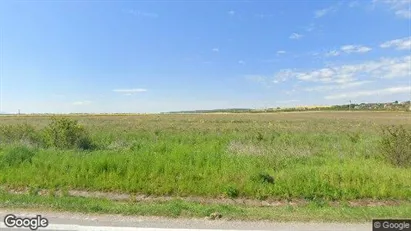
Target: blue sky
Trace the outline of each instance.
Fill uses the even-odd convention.
[[[155,112],[181,110],[244,107],[256,108],[303,105],[326,105],[346,103],[350,100],[357,102],[408,100],[410,96],[411,62],[411,0],[329,1],[311,0],[269,1],[169,1],[0,1],[1,56],[1,111],[34,113],[43,112],[61,113],[76,112]]]

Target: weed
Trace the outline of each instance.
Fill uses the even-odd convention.
[[[256,138],[257,141],[260,142],[264,140],[264,135],[262,133],[258,132]]]
[[[259,200],[265,200],[267,199],[269,195],[261,190],[258,190],[256,194],[256,198]]]
[[[236,187],[232,186],[228,186],[225,190],[225,195],[229,197],[230,198],[237,198],[239,195],[239,191]]]
[[[274,184],[274,177],[273,177],[267,173],[266,173],[262,172],[264,173],[259,173],[257,176],[253,177],[253,180],[257,182],[263,183]]]
[[[403,167],[407,167],[411,166],[411,131],[406,129],[402,126],[392,126],[383,128],[383,135],[380,146],[383,155],[387,161],[396,166]]]
[[[41,138],[39,133],[37,132],[33,126],[26,123],[22,123],[24,124],[19,124],[1,125],[0,128],[0,143],[19,143],[24,142],[37,145],[41,143],[40,142]]]
[[[10,167],[17,166],[23,163],[27,162],[31,163],[32,159],[35,154],[35,152],[26,147],[20,146],[16,146],[18,147],[13,147],[5,152],[6,153],[1,156],[1,162],[3,165],[10,166]]]

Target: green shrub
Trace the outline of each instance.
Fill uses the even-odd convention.
[[[22,163],[27,162],[31,163],[32,158],[35,154],[35,152],[27,148],[27,147],[18,146],[10,149],[5,152],[1,157],[1,163],[2,165],[11,166],[16,166],[21,164]]]
[[[256,136],[256,140],[259,142],[263,141],[264,139],[264,135],[262,133],[258,132]]]
[[[230,198],[235,198],[239,196],[239,190],[233,186],[228,186],[225,190],[225,195],[229,197]]]
[[[49,125],[45,128],[43,132],[43,136],[44,142],[47,147],[54,147],[60,149],[69,149],[74,148],[85,149],[85,150],[94,148],[88,133],[82,125],[78,124],[78,121],[63,117],[54,117]]]
[[[274,184],[274,177],[273,177],[267,173],[263,172],[264,173],[259,173],[259,174],[253,177],[252,176],[252,180],[256,182],[263,183]]]
[[[388,160],[392,164],[396,166],[402,167],[406,167],[411,166],[411,131],[406,129],[402,126],[392,126],[383,128],[383,137],[381,141],[381,151],[386,160]]]

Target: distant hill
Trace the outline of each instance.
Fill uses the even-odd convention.
[[[301,106],[285,108],[279,108],[281,107],[261,109],[241,108],[218,109],[208,110],[200,110],[182,111],[164,112],[161,114],[181,114],[204,113],[250,113],[279,112],[302,111],[357,111],[361,110],[362,111],[366,110],[367,111],[411,111],[410,101],[405,101],[401,102],[395,101],[396,102],[378,103],[369,103],[347,104],[343,105],[321,106]]]

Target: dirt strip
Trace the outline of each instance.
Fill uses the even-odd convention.
[[[195,202],[205,204],[241,205],[260,207],[268,207],[285,206],[289,205],[294,206],[300,206],[308,204],[311,201],[303,199],[282,200],[270,199],[262,200],[243,198],[226,198],[222,197],[216,198],[199,197],[193,196],[186,197],[172,196],[156,196],[140,194],[133,194],[109,192],[79,190],[57,191],[42,189],[34,192],[28,189],[13,189],[2,187],[0,187],[0,190],[13,194],[34,194],[46,196],[46,195],[63,196],[63,195],[77,197],[106,199],[114,201],[133,202],[161,202],[174,200],[178,199],[190,202]],[[350,200],[343,203],[353,207],[363,207],[386,206],[393,206],[410,203],[411,201],[407,200],[387,200],[365,199],[359,199],[355,200]],[[338,201],[326,201],[324,202],[332,206],[338,206],[344,202]]]

